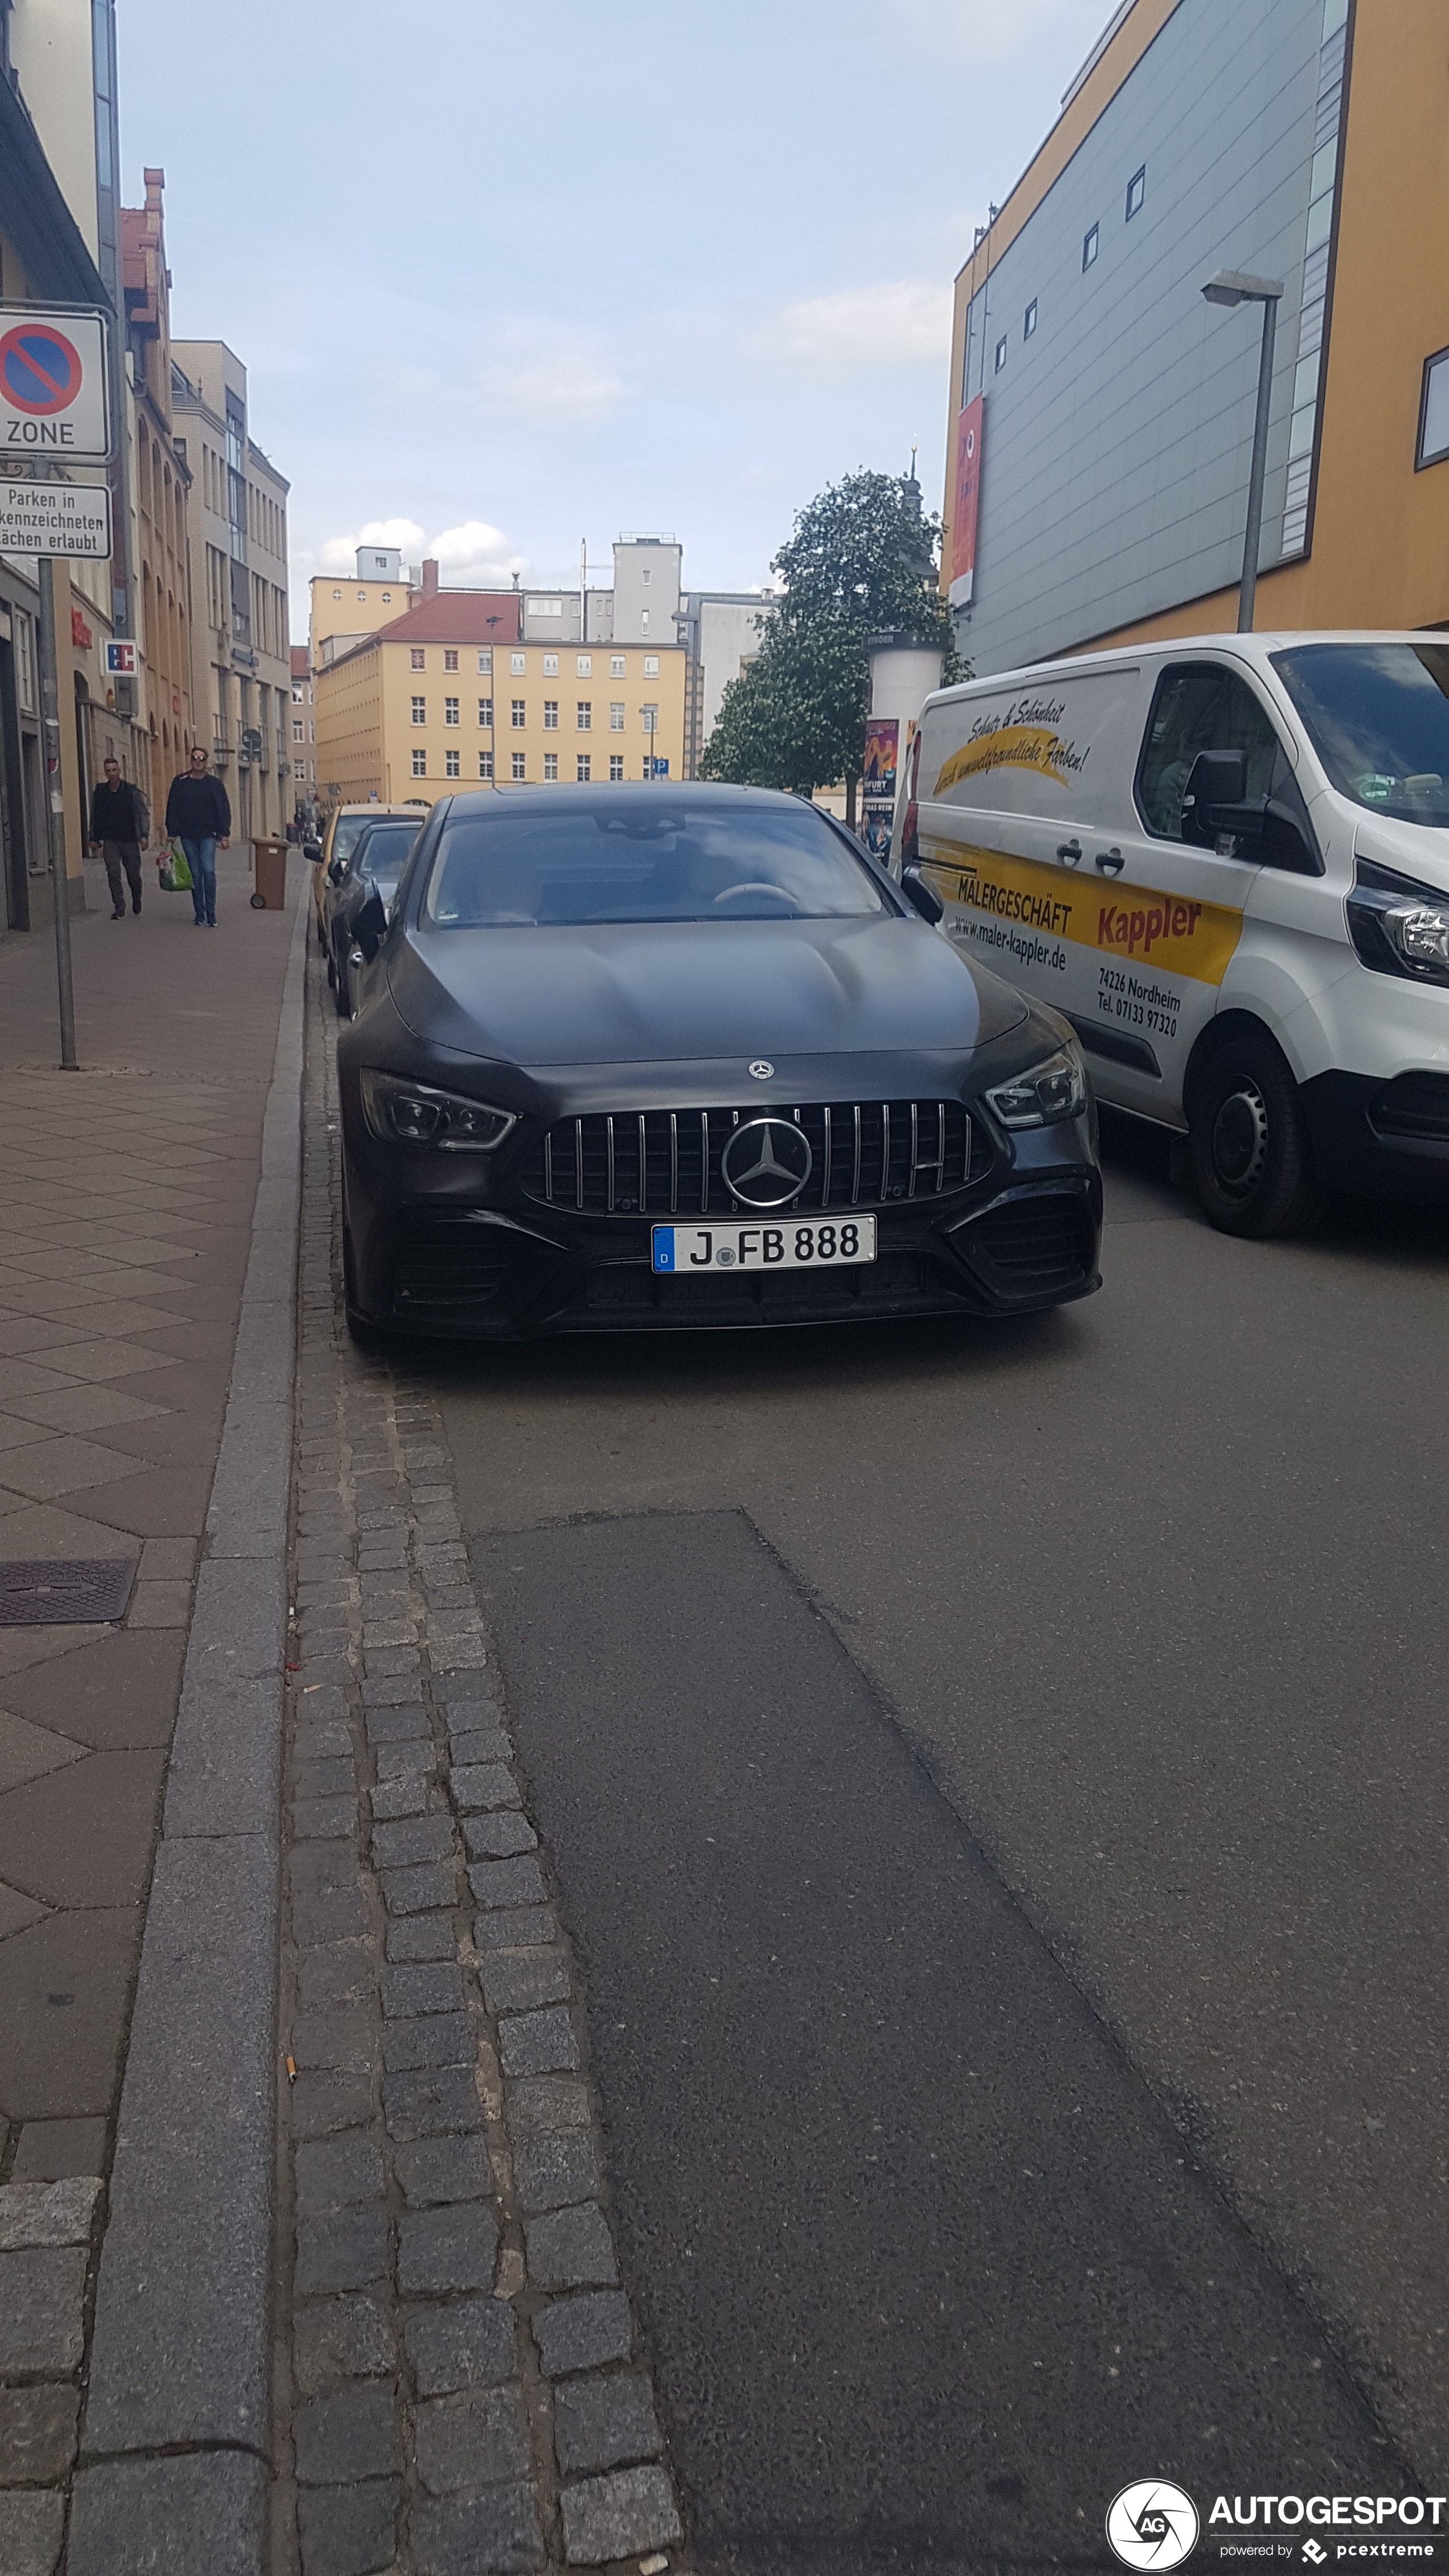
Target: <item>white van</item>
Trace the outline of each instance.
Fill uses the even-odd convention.
[[[1229,1232],[1266,1237],[1309,1225],[1332,1190],[1449,1204],[1449,636],[1378,633],[1215,635],[1079,657],[945,689],[927,698],[907,761],[892,857],[897,874],[915,867],[945,905],[944,930],[1009,981],[1056,1006],[1078,1033],[1101,1101],[1185,1135],[1193,1181],[1211,1221]]]

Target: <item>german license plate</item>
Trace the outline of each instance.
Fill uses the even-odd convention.
[[[838,1220],[786,1220],[749,1224],[655,1226],[652,1230],[652,1266],[655,1273],[699,1274],[709,1269],[773,1270],[779,1268],[816,1268],[868,1263],[876,1260],[876,1221],[873,1216]]]

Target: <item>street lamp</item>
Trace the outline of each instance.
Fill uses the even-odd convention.
[[[1232,308],[1244,302],[1260,302],[1264,307],[1251,467],[1237,625],[1239,632],[1251,632],[1253,627],[1276,321],[1276,306],[1284,291],[1283,282],[1224,270],[1202,286],[1202,294],[1208,302]]]

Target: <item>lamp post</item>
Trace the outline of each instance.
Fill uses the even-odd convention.
[[[1202,286],[1202,295],[1212,304],[1233,307],[1245,302],[1261,302],[1263,315],[1253,443],[1237,624],[1238,632],[1251,632],[1253,627],[1276,321],[1276,306],[1284,291],[1283,282],[1225,270]]]

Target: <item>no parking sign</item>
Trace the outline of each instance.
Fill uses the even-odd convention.
[[[44,308],[14,302],[0,305],[0,458],[46,462],[104,463],[111,453],[104,316],[95,309]]]

